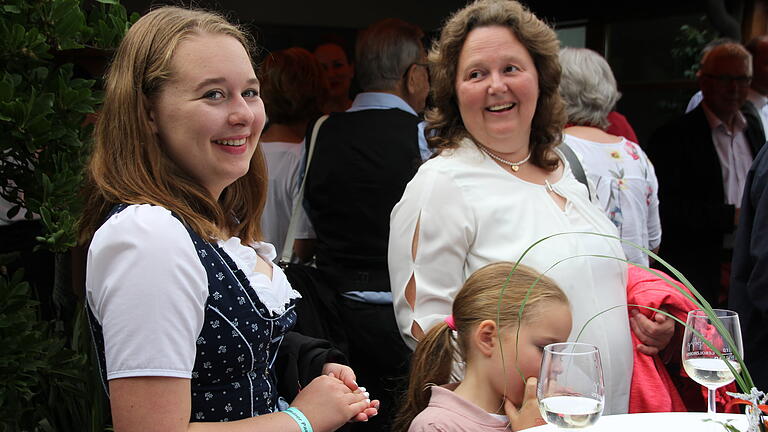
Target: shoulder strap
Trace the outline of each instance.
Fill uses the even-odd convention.
[[[316,140],[320,127],[330,115],[324,115],[316,121],[311,133],[309,142],[309,146],[307,151],[306,164],[302,177],[301,185],[298,194],[295,198],[293,203],[291,217],[280,261],[284,263],[290,262],[293,251],[293,245],[295,238],[298,221],[299,208],[302,204],[305,186],[308,173],[316,142]]]
[[[741,111],[747,122],[747,127],[744,133],[753,155],[755,157],[766,141],[766,132],[763,128],[762,121],[759,113],[753,104],[749,100],[742,105]]]
[[[582,165],[577,156],[571,148],[564,142],[556,147],[562,152],[569,164],[572,172],[577,180],[581,183],[587,188],[588,196],[592,196],[589,184],[584,170]]]

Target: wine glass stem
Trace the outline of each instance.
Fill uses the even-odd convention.
[[[716,411],[716,390],[711,388],[708,388],[708,407],[707,411],[709,419],[714,419],[714,418]]]

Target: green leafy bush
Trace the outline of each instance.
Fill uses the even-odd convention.
[[[124,8],[115,0],[99,0],[86,16],[81,0],[8,0],[0,8],[0,64],[5,65],[0,80],[0,152],[0,178],[13,180],[11,184],[0,184],[0,194],[14,205],[8,216],[15,216],[22,207],[40,216],[46,232],[40,239],[42,246],[54,252],[65,252],[76,244],[76,222],[81,203],[78,194],[90,141],[91,127],[87,121],[87,115],[95,113],[101,95],[94,89],[95,81],[76,77],[74,61],[87,60],[95,54],[105,58],[108,50],[116,46],[130,24],[139,17],[135,14],[129,19]]]
[[[87,365],[88,359],[67,347],[67,336],[50,323],[38,320],[37,301],[33,300],[29,283],[23,280],[23,271],[19,270],[12,277],[0,277],[0,344],[3,348],[3,353],[0,357],[0,431],[15,431],[79,430],[59,427],[68,419],[57,419],[55,404],[66,404],[75,399],[83,399],[82,391],[84,382],[82,372]]]
[[[684,68],[683,74],[685,79],[695,80],[699,66],[702,49],[709,43],[718,38],[719,34],[709,25],[706,17],[702,16],[697,24],[681,26],[679,34],[675,38],[675,47],[671,49],[671,54],[678,64]]]
[[[0,275],[0,431],[104,431],[107,414],[103,388],[97,377],[82,301],[74,297],[67,270],[69,265],[66,255],[76,243],[77,221],[82,205],[81,187],[84,165],[90,149],[91,124],[101,99],[97,83],[103,65],[130,25],[138,19],[137,13],[129,17],[117,0],[3,0],[0,4],[0,161],[0,196],[13,204],[7,216],[13,217],[26,208],[28,218],[39,214],[43,229],[37,247],[57,254],[54,287],[31,286],[20,271],[9,277]],[[41,318],[36,298],[41,299],[51,295],[56,303],[69,303],[58,309],[71,311],[50,322]]]

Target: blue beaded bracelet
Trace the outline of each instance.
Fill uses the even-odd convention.
[[[288,414],[300,427],[302,432],[313,432],[311,424],[304,414],[297,408],[293,407],[289,407],[289,408],[281,412]]]

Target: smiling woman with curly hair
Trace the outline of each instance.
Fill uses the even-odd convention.
[[[390,216],[389,266],[395,309],[401,334],[411,348],[431,328],[450,314],[452,301],[464,281],[471,273],[493,261],[519,260],[522,253],[537,240],[562,232],[592,232],[617,236],[616,226],[591,202],[588,191],[571,173],[569,164],[558,148],[566,115],[558,89],[560,81],[559,44],[554,31],[515,0],[479,0],[456,12],[446,23],[429,56],[434,107],[427,115],[430,144],[438,154],[421,167]],[[521,262],[549,276],[566,292],[573,307],[573,328],[575,332],[600,311],[625,303],[626,266],[622,261],[597,258],[588,255],[625,257],[619,241],[600,236],[576,234],[553,237],[531,250]],[[607,395],[606,413],[627,413],[632,361],[632,346],[626,308],[618,308],[599,316],[587,326],[581,340],[597,345],[604,361]]]

